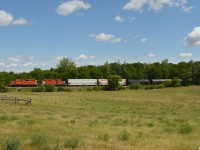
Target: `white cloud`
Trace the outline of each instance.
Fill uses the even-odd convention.
[[[15,25],[20,25],[18,26],[26,25],[28,23],[24,18],[20,18],[18,19],[13,21],[12,24]]]
[[[151,53],[146,56],[149,58],[154,58],[156,55],[152,53]]]
[[[192,57],[192,53],[180,53],[179,56],[181,58],[188,58]]]
[[[149,10],[160,11],[164,6],[175,7],[181,8],[182,7],[187,3],[187,0],[131,0],[126,4],[124,5],[123,9],[126,10],[142,11],[143,7],[145,7],[147,5]]]
[[[66,57],[67,59],[67,56],[57,56],[55,59],[57,62]]]
[[[101,33],[97,35],[92,36],[97,40],[95,41],[104,42],[117,43],[122,42],[122,39],[118,37],[114,37],[116,36],[109,34]]]
[[[184,39],[184,42],[186,46],[200,46],[200,27],[196,27],[193,29],[194,30],[189,33],[188,34]]]
[[[184,6],[180,8],[182,9],[181,10],[186,13],[190,13],[191,11],[194,7],[193,6],[189,6],[189,7]]]
[[[140,41],[142,43],[144,43],[149,39],[145,38],[141,38]]]
[[[123,22],[123,18],[122,17],[118,15],[119,16],[117,16],[114,18],[116,22],[120,23]]]
[[[135,20],[135,17],[128,17],[129,22],[133,22],[131,21]]]
[[[0,10],[0,26],[6,26],[10,25],[10,24],[13,20],[13,16],[9,13],[6,12],[2,10]]]
[[[8,58],[8,59],[10,62],[19,63],[17,62],[23,61],[23,60],[22,56],[18,55],[16,55],[16,56]]]
[[[24,64],[21,66],[26,67],[36,66],[38,65],[30,62],[28,62]]]
[[[57,11],[56,9],[57,14],[64,16],[68,16],[68,15],[73,13],[80,9],[87,9],[91,8],[91,5],[88,3],[83,2],[85,1],[79,0],[70,0],[70,1],[62,3],[57,9]]]
[[[89,56],[82,54],[78,57],[74,59],[79,60],[81,60],[94,59],[94,56]]]

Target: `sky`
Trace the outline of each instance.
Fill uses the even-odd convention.
[[[0,71],[26,72],[38,68],[44,69],[55,68],[61,58],[67,57],[76,62],[77,66],[88,65],[101,65],[107,62],[133,63],[138,62],[147,63],[160,62],[167,58],[169,62],[176,63],[183,61],[188,61],[192,60],[196,61],[200,60],[200,0],[27,0],[0,0]]]

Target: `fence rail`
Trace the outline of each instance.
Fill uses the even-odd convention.
[[[31,106],[32,102],[32,99],[27,99],[29,98],[25,99],[15,97],[5,96],[0,96],[0,99],[1,101],[6,100],[6,101],[9,100],[14,101],[15,104],[19,104],[21,102],[25,102],[25,104]]]

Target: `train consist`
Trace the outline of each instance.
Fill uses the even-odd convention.
[[[15,87],[28,87],[44,85],[48,85],[63,86],[104,86],[108,85],[108,79],[69,79],[66,81],[61,80],[63,79],[46,79],[42,80],[41,84],[38,83],[37,80],[30,79],[26,80],[18,80],[20,79],[13,81],[10,84],[10,86]],[[120,81],[120,85],[123,86],[129,85],[136,82],[143,84],[162,84],[162,83],[171,81],[171,79],[151,79],[153,80],[145,79],[123,79]]]

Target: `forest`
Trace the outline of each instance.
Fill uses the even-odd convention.
[[[111,75],[119,75],[121,78],[128,79],[171,79],[175,77],[181,79],[182,79],[182,86],[193,85],[200,85],[200,61],[180,62],[176,64],[168,62],[167,59],[160,62],[150,63],[151,64],[136,62],[138,63],[129,63],[123,62],[125,63],[118,62],[110,63],[106,62],[102,65],[95,66],[91,65],[83,66],[79,66],[77,67],[74,61],[68,58],[64,58],[59,61],[56,68],[51,68],[48,70],[41,70],[40,68],[36,68],[32,71],[28,72],[17,73],[13,72],[0,72],[0,82],[2,82],[6,85],[9,85],[10,82],[17,79],[35,79],[39,81],[46,79],[60,79],[64,80],[71,79],[95,79],[99,78],[104,79]]]

